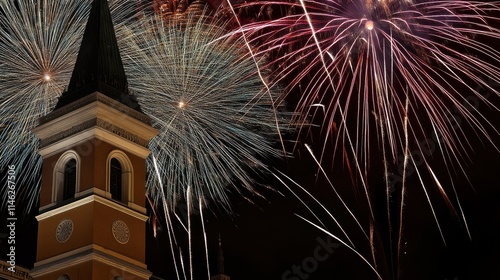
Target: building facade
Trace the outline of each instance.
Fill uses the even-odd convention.
[[[127,83],[117,44],[107,0],[94,0],[72,77],[68,89],[61,97],[54,111],[41,119],[34,132],[41,142],[40,153],[43,159],[42,181],[39,213],[36,217],[38,224],[38,232],[36,261],[31,273],[34,279],[44,280],[89,279],[150,279],[151,273],[145,264],[146,222],[145,194],[146,158],[150,153],[146,145],[158,132],[152,128],[149,117],[142,113],[137,102],[128,92]]]

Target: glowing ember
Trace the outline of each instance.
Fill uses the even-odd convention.
[[[371,20],[367,20],[365,23],[365,27],[366,29],[371,31],[372,29],[373,31],[374,26],[374,22]]]

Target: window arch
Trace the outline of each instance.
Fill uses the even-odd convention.
[[[69,278],[68,274],[65,274],[60,276],[56,279],[59,280],[70,280],[70,276]]]
[[[113,150],[108,156],[106,166],[106,174],[107,178],[106,183],[106,192],[108,192],[113,200],[116,200],[123,203],[133,202],[133,168],[131,163],[127,155],[123,152],[119,150]]]
[[[80,167],[80,157],[75,151],[71,150],[67,151],[61,155],[56,163],[54,170],[53,179],[52,198],[52,202],[60,202],[65,200],[74,198],[76,193],[79,191]]]

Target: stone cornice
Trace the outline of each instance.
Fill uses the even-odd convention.
[[[123,113],[136,119],[144,123],[149,125],[151,124],[151,120],[148,116],[133,109],[117,101],[98,92],[95,92],[78,100],[60,108],[50,113],[45,116],[40,118],[39,125],[46,123],[59,117],[67,114],[79,108],[83,107],[96,101],[98,101],[109,106],[118,110]]]
[[[119,143],[124,147],[126,146],[134,149],[142,149],[147,148],[149,141],[158,134],[159,131],[144,122],[133,117],[133,115],[142,114],[128,108],[124,105],[98,93],[91,95],[93,96],[82,98],[89,102],[82,102],[81,106],[76,106],[74,103],[53,112],[60,112],[56,114],[49,114],[43,123],[32,130],[41,141],[41,152],[42,156],[48,153],[42,151],[48,147],[53,152],[60,152],[53,149],[61,143],[68,145],[75,141],[81,143],[82,137],[74,137],[78,135],[87,135],[89,131],[100,131],[100,137],[109,137],[100,140]],[[123,108],[131,111],[124,113]],[[145,153],[141,150],[140,155]],[[127,114],[132,112],[132,116]],[[113,102],[115,106],[111,106]],[[135,144],[136,148],[132,148]]]
[[[113,145],[145,159],[151,152],[148,148],[125,139],[105,129],[95,126],[94,126],[67,137],[54,142],[49,145],[43,146],[38,150],[43,159],[44,158],[66,150],[69,147],[79,145],[87,141],[94,139],[112,144]],[[97,146],[100,143],[96,143]]]
[[[54,257],[35,263],[34,268],[31,272],[31,275],[36,278],[58,270],[64,269],[68,267],[77,265],[91,261],[97,261],[119,269],[126,272],[137,276],[143,279],[149,279],[152,274],[147,268],[146,265],[138,261],[108,250],[99,245],[92,244],[66,253],[58,256]],[[117,270],[117,276],[119,275]]]
[[[93,194],[86,197],[84,197],[73,202],[56,208],[56,209],[49,210],[36,216],[37,222],[57,215],[90,203],[95,202],[99,203],[133,217],[142,221],[146,221],[149,217],[137,211],[138,210],[131,209],[125,206],[111,200]]]
[[[49,137],[41,140],[41,147],[45,147],[50,145],[70,136],[78,133],[93,127],[99,127],[111,132],[125,139],[135,143],[143,147],[148,147],[148,141],[137,135],[129,132],[125,130],[106,121],[96,118],[89,120],[84,122],[76,126],[74,126],[69,129],[56,134]]]

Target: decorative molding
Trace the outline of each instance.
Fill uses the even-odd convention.
[[[104,197],[106,197],[106,193],[105,191],[95,187],[94,187],[87,189],[84,191],[79,192],[75,194],[75,198],[82,197],[92,194],[95,194]]]
[[[136,211],[141,213],[146,214],[147,212],[146,208],[131,202],[129,202],[127,206],[132,209],[136,210]]]
[[[113,209],[117,210],[142,221],[146,221],[149,217],[145,215],[111,200],[93,194],[93,195],[88,196],[57,208],[43,213],[36,216],[37,221],[41,221],[43,220],[60,214],[93,202],[96,202],[109,207]]]
[[[113,221],[111,229],[112,229],[112,233],[116,241],[121,244],[125,244],[128,243],[130,236],[130,232],[128,227],[124,221],[120,220],[117,220]]]
[[[93,127],[98,127],[102,128],[123,138],[139,145],[143,147],[148,147],[149,141],[144,139],[141,137],[126,130],[98,118],[95,118],[84,122],[67,130],[61,132],[52,136],[41,140],[41,147],[45,147],[70,136],[78,133]]]
[[[116,147],[145,159],[148,157],[151,152],[147,147],[141,146],[126,140],[125,139],[114,134],[108,131],[101,128],[97,128],[96,131],[95,137],[100,140],[107,142]]]
[[[67,241],[70,237],[73,231],[73,224],[72,220],[68,219],[65,219],[60,222],[57,227],[56,232],[56,240],[61,243],[63,243]]]
[[[75,126],[74,126],[69,129],[53,135],[47,138],[43,139],[41,139],[40,144],[41,148],[42,148],[58,141],[83,131],[87,129],[92,127],[97,126],[97,119],[92,119]]]
[[[145,264],[139,261],[109,250],[104,248],[104,247],[93,244],[82,247],[60,255],[40,261],[35,263],[31,275],[36,278],[58,270],[62,270],[70,266],[74,266],[91,261],[97,261],[118,269],[121,271],[132,274],[142,279],[149,279],[152,274],[147,268]]]
[[[158,134],[158,130],[147,124],[122,112],[119,107],[107,105],[109,104],[98,99],[86,105],[69,111],[65,114],[58,116],[40,124],[32,130],[37,137],[41,140],[41,147],[40,152],[43,156],[50,152],[44,152],[45,148],[51,147],[51,152],[62,152],[67,146],[57,145],[63,142],[66,144],[82,143],[82,135],[86,136],[88,140],[92,139],[91,135],[86,135],[90,131],[107,131],[109,135],[114,135],[110,138],[119,138],[122,140],[114,142],[130,142],[131,146],[136,146],[147,149],[149,141]],[[53,150],[56,144],[59,150]],[[107,100],[105,95],[102,100]],[[79,135],[79,137],[75,139],[75,135]],[[73,141],[66,141],[71,138]],[[121,106],[126,106],[118,102]]]
[[[72,256],[78,255],[82,255],[86,252],[92,251],[94,245],[90,244],[92,245],[87,245],[58,255],[53,257],[49,258],[39,261],[34,264],[34,268],[36,269],[37,267],[44,266],[52,262],[56,262],[63,259],[66,259]]]
[[[146,140],[139,136],[123,129],[108,122],[98,119],[97,122],[97,126],[102,128],[128,140],[144,147],[148,147],[149,140]]]
[[[110,192],[106,191],[104,196],[102,196],[108,199],[112,199],[112,194]]]
[[[97,91],[95,92],[75,101],[52,112],[43,117],[40,118],[40,125],[48,122],[75,110],[97,101],[107,105],[116,109],[123,113],[136,119],[146,124],[151,125],[151,119],[145,114],[137,111],[101,93]]]
[[[90,140],[95,139],[106,142],[117,147],[127,151],[144,159],[152,152],[148,148],[129,141],[110,132],[104,129],[95,126],[88,129],[80,132],[69,137],[63,139],[58,142],[53,143],[47,146],[40,148],[39,152],[43,159],[44,158],[56,154],[69,147],[78,145]],[[89,149],[94,147],[92,145]]]

